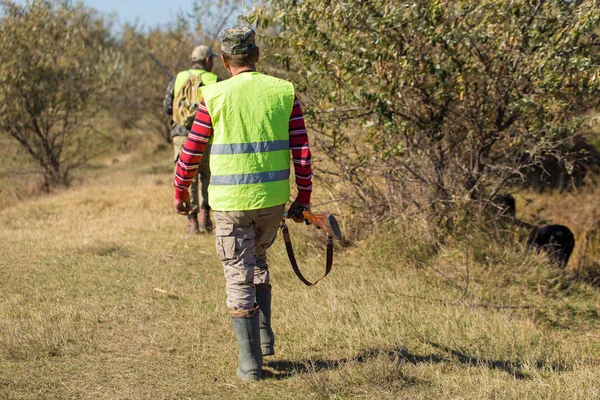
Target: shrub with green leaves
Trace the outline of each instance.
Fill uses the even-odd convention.
[[[46,188],[69,183],[69,171],[85,162],[94,152],[94,144],[98,136],[94,134],[92,118],[101,105],[101,99],[114,88],[111,84],[114,71],[119,68],[118,58],[111,49],[110,33],[102,18],[80,4],[74,6],[70,2],[43,0],[35,0],[22,5],[9,0],[1,0],[0,4],[2,12],[0,25],[0,133],[9,135],[20,143],[25,150],[39,165],[43,174]]]
[[[170,79],[147,54],[152,53],[174,76],[180,71],[190,67],[190,57],[194,44],[189,25],[182,16],[178,16],[173,23],[145,31],[136,26],[126,25],[122,28],[118,46],[123,58],[123,66],[117,79],[119,86],[123,88],[119,96],[115,96],[107,107],[110,112],[119,123],[121,128],[140,127],[159,136],[166,142],[170,141],[171,118],[163,112],[163,98]]]
[[[243,0],[227,0],[216,3],[206,0],[194,0],[188,7],[189,14],[179,13],[171,23],[149,29],[145,29],[136,25],[125,25],[120,32],[119,48],[123,58],[123,67],[118,78],[119,85],[124,88],[120,96],[115,97],[108,106],[110,113],[119,121],[122,128],[140,127],[146,130],[157,134],[166,141],[170,141],[171,119],[163,112],[163,98],[170,80],[149,57],[147,53],[151,53],[174,75],[183,70],[190,68],[191,64],[190,56],[194,47],[200,44],[212,46],[214,51],[218,51],[217,43],[219,31],[235,21],[236,14],[240,11],[243,5]],[[229,76],[216,58],[213,71],[223,78]]]
[[[474,1],[459,0],[439,1],[350,0],[345,2],[272,0],[253,10],[247,19],[262,31],[272,27],[277,34],[264,40],[282,50],[277,55],[280,61],[296,70],[296,87],[305,91],[303,99],[318,146],[329,160],[319,172],[320,177],[335,183],[331,188],[358,197],[358,204],[367,207],[385,204],[376,210],[419,210],[426,215],[452,217],[458,206],[486,200],[523,178],[523,174],[543,158],[554,157],[568,165],[569,143],[581,133],[600,94],[600,39],[597,34],[600,20],[600,2],[595,0],[573,1],[490,0]]]

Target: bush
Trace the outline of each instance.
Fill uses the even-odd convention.
[[[111,49],[111,41],[108,28],[100,17],[80,4],[74,6],[64,1],[35,0],[23,6],[7,0],[0,2],[3,15],[0,24],[0,84],[3,88],[0,94],[0,131],[15,139],[39,165],[43,173],[45,188],[68,183],[70,170],[83,164],[94,152],[94,144],[100,137],[94,133],[92,118],[100,107],[100,99],[112,89],[110,84],[114,71],[119,67],[116,55]]]
[[[247,20],[263,29],[275,27],[276,36],[264,39],[284,50],[277,54],[280,62],[297,70],[297,87],[305,92],[303,99],[323,160],[317,173],[341,197],[353,197],[365,209],[383,214],[393,210],[413,210],[437,219],[452,220],[461,206],[489,200],[505,188],[522,180],[528,169],[551,156],[569,166],[572,161],[568,156],[571,142],[588,122],[586,112],[597,102],[600,86],[598,23],[600,19],[600,10],[595,1],[452,1],[402,2],[382,0],[334,2],[273,0],[253,11]]]
[[[170,80],[147,54],[151,53],[174,75],[183,70],[190,68],[191,64],[190,56],[194,47],[200,44],[212,46],[214,52],[218,51],[218,37],[219,31],[235,20],[235,16],[242,6],[242,2],[238,0],[228,0],[217,3],[200,0],[196,0],[189,5],[190,15],[180,14],[172,23],[145,31],[137,26],[125,25],[121,31],[119,46],[124,62],[124,67],[119,78],[119,84],[123,89],[122,94],[110,102],[109,107],[113,116],[119,121],[122,128],[140,127],[156,134],[166,141],[170,141],[171,118],[163,112],[163,97]],[[213,71],[224,78],[228,75],[216,58]]]
[[[171,118],[164,113],[162,104],[164,95],[170,80],[147,54],[151,53],[166,66],[173,75],[190,66],[190,55],[194,46],[193,38],[190,34],[188,24],[180,17],[176,22],[163,28],[152,29],[147,32],[143,32],[135,26],[127,25],[122,29],[119,45],[120,52],[123,56],[123,69],[118,78],[119,85],[122,89],[120,96],[116,96],[108,106],[113,116],[119,123],[121,128],[141,127],[156,134],[166,142],[170,141]]]

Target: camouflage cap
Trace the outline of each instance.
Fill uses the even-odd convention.
[[[256,46],[255,41],[255,31],[249,27],[237,27],[227,29],[221,32],[220,36],[221,42],[221,51],[228,54],[244,54]]]
[[[200,45],[196,47],[195,47],[191,55],[191,60],[194,61],[198,61],[206,59],[208,57],[213,57],[218,56],[214,53],[213,53],[210,47],[205,45]]]

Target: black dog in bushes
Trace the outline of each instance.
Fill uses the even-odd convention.
[[[574,248],[575,243],[575,239],[573,234],[568,227],[561,225],[546,225],[532,230],[527,241],[527,249],[536,252],[544,251],[548,256],[551,262],[556,266],[561,268],[565,268]]]
[[[498,210],[499,216],[509,217],[515,224],[532,230],[531,231],[527,241],[527,250],[537,252],[544,251],[548,256],[552,264],[560,268],[565,268],[574,248],[575,241],[574,236],[568,227],[561,225],[547,225],[539,227],[530,223],[520,220],[516,218],[516,203],[514,197],[509,194],[494,196],[493,203]]]
[[[498,210],[499,215],[504,216],[515,217],[516,213],[516,204],[515,200],[513,196],[509,194],[505,194],[503,195],[499,195],[495,196],[492,202]]]

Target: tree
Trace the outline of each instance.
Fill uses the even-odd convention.
[[[597,103],[600,87],[600,41],[595,31],[600,20],[600,6],[597,0],[569,1],[519,0],[501,1],[433,0],[429,1],[353,0],[338,2],[311,0],[297,1],[273,0],[251,11],[248,21],[262,28],[275,27],[278,34],[266,40],[284,50],[277,55],[280,61],[296,70],[297,87],[304,91],[303,99],[325,167],[316,171],[332,190],[347,191],[364,207],[385,206],[375,209],[381,212],[415,210],[439,218],[450,218],[460,206],[491,199],[500,191],[520,181],[530,167],[551,156],[568,165],[571,140],[581,133],[588,120],[589,110]]]
[[[143,128],[159,134],[166,141],[170,141],[170,129],[171,119],[163,113],[162,102],[169,80],[160,69],[148,56],[149,51],[156,57],[174,74],[190,67],[192,49],[199,44],[213,46],[213,51],[217,51],[218,35],[227,24],[233,23],[244,4],[244,0],[227,0],[216,3],[204,0],[196,0],[190,4],[190,13],[180,13],[172,23],[147,30],[141,29],[137,26],[125,25],[121,32],[119,46],[124,62],[124,66],[118,79],[120,87],[127,88],[122,95],[114,99],[109,106],[111,112],[121,123],[122,128],[136,127],[143,117],[144,124]],[[223,78],[227,74],[216,59],[214,71]]]
[[[2,0],[0,4],[3,15],[0,26],[0,131],[17,140],[42,169],[46,190],[54,186],[68,184],[70,170],[81,165],[94,153],[93,146],[98,136],[94,134],[92,119],[100,104],[101,97],[111,90],[111,78],[118,67],[118,59],[111,50],[110,33],[102,18],[80,4],[74,6],[68,1],[35,0],[21,6],[9,0]]]
[[[195,21],[196,27],[196,34],[200,42],[213,47],[217,47],[219,42],[219,35],[222,30],[235,25],[243,9],[250,5],[248,0],[223,0],[216,2],[209,0],[194,0],[192,7],[191,18]]]
[[[161,28],[157,27],[144,32],[135,26],[125,25],[120,33],[119,48],[123,58],[123,66],[117,79],[119,85],[122,89],[121,94],[114,99],[108,107],[111,112],[120,123],[122,128],[130,128],[144,121],[142,128],[158,134],[165,142],[170,141],[171,118],[163,112],[163,97],[169,83],[169,79],[151,59],[147,53],[151,53],[165,65],[173,75],[190,66],[190,57],[194,44],[189,25],[184,18],[180,17],[172,23]]]

